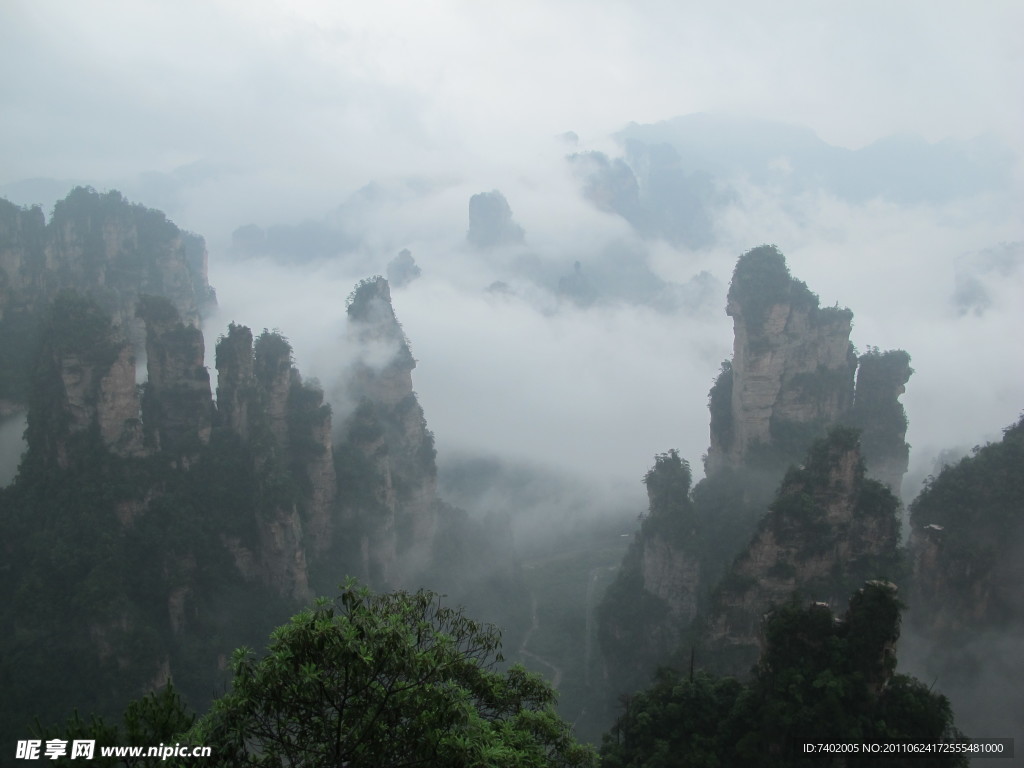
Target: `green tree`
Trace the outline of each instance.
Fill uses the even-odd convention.
[[[555,692],[545,681],[517,666],[501,674],[493,669],[500,660],[500,633],[492,626],[472,621],[459,610],[443,606],[436,594],[425,590],[377,595],[349,583],[336,601],[322,599],[273,633],[266,657],[257,660],[247,648],[235,652],[233,688],[180,740],[213,747],[210,765],[235,766],[498,766],[596,766],[594,751],[575,742],[569,726],[554,713]]]
[[[660,670],[652,687],[625,700],[625,710],[601,746],[605,768],[712,768],[735,765],[755,765],[767,768],[845,764],[841,759],[816,761],[800,751],[804,742],[849,743],[915,742],[926,743],[963,739],[954,725],[949,701],[908,676],[894,674],[901,605],[891,584],[871,580],[852,596],[847,613],[838,619],[825,604],[802,605],[797,599],[771,610],[763,628],[764,648],[753,679],[743,684],[731,678],[716,678],[702,671],[685,678],[668,670]],[[933,754],[924,756],[857,755],[858,766],[961,768],[968,763],[962,755]]]
[[[95,742],[94,756],[88,764],[96,768],[149,768],[166,764],[161,757],[135,756],[102,756],[99,748],[109,746],[137,746],[146,748],[176,741],[175,737],[195,723],[195,715],[181,697],[169,679],[165,686],[129,703],[119,724],[108,722],[95,714],[88,720],[83,719],[77,709],[63,726],[43,727],[37,720],[31,736],[44,742],[55,739],[71,742],[75,740],[91,740]],[[80,759],[66,755],[49,764],[61,766],[74,766],[83,764]]]

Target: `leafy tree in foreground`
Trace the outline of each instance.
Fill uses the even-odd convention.
[[[493,626],[476,623],[458,610],[442,606],[437,595],[425,590],[377,595],[349,583],[336,601],[322,599],[273,633],[266,657],[258,660],[244,647],[235,653],[233,686],[181,741],[212,746],[213,756],[203,764],[211,766],[494,766],[595,766],[594,751],[575,742],[569,727],[554,711],[555,692],[545,681],[517,666],[502,674],[493,669],[500,656],[500,634]]]

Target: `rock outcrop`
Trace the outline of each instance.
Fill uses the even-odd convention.
[[[469,203],[469,229],[467,233],[467,241],[475,247],[484,248],[522,243],[524,239],[524,229],[513,220],[512,211],[504,195],[498,189],[490,192],[476,194],[471,197]]]
[[[380,276],[362,281],[350,297],[348,309],[348,334],[362,355],[354,364],[347,393],[359,405],[344,426],[344,448],[357,466],[366,467],[377,480],[371,487],[357,481],[348,489],[346,507],[348,516],[365,521],[367,531],[360,544],[365,570],[375,582],[394,587],[426,564],[433,543],[438,511],[434,441],[412,386],[413,355],[393,309],[388,282]]]
[[[74,435],[84,436],[94,429],[103,448],[121,456],[140,456],[145,454],[139,398],[135,382],[135,362],[130,343],[121,338],[105,313],[93,304],[72,294],[63,293],[57,297],[52,308],[38,365],[37,381],[46,385],[34,388],[28,438],[38,459],[66,469],[74,457],[69,442]]]
[[[737,263],[728,295],[727,312],[734,321],[734,355],[724,366],[710,393],[710,446],[704,466],[709,477],[726,467],[770,466],[780,471],[800,458],[814,440],[836,423],[855,426],[864,432],[862,443],[868,473],[898,493],[908,463],[909,447],[904,441],[908,422],[899,400],[912,373],[909,354],[899,349],[882,353],[874,348],[858,358],[850,341],[853,315],[849,309],[819,307],[818,297],[790,274],[783,255],[773,246],[760,246],[743,255]]]
[[[319,388],[306,385],[293,365],[291,345],[280,333],[265,331],[254,341],[249,328],[231,324],[227,335],[219,340],[216,352],[218,372],[218,411],[225,427],[235,434],[248,450],[255,476],[268,492],[262,493],[259,518],[261,574],[274,588],[302,597],[309,594],[309,566],[330,546],[334,528],[335,500],[337,488],[331,439],[331,412]],[[282,477],[290,477],[298,493],[283,495],[270,489]]]
[[[1024,497],[1024,417],[1004,430],[1002,439],[979,447],[957,463],[946,467],[930,481],[910,506],[912,579],[907,618],[907,639],[915,643],[921,677],[936,681],[957,709],[961,727],[968,733],[1012,733],[1024,718],[1024,695],[1018,681],[1024,678],[1024,663],[1020,651],[1024,644],[1024,601],[1020,587],[1024,580],[1024,518],[1021,501]]]
[[[717,381],[712,404],[711,444],[705,465],[709,475],[725,466],[740,467],[752,453],[764,449],[798,455],[827,424],[834,423],[852,406],[857,359],[849,339],[853,315],[848,309],[818,307],[818,299],[802,282],[791,277],[782,254],[773,246],[760,246],[743,255],[736,266],[728,296],[727,313],[734,323],[734,354],[724,380]],[[728,394],[729,405],[719,402]]]
[[[858,581],[882,575],[859,563],[877,560],[895,546],[896,524],[887,517],[865,517],[858,506],[865,498],[884,498],[878,509],[897,503],[886,490],[864,478],[864,470],[897,493],[906,465],[906,417],[898,399],[911,373],[908,354],[900,351],[881,353],[873,349],[858,359],[850,340],[853,314],[847,309],[820,307],[818,297],[790,274],[782,254],[773,246],[762,246],[742,255],[736,266],[726,307],[735,324],[734,358],[724,363],[709,395],[711,445],[705,460],[706,477],[692,491],[691,525],[670,531],[645,522],[605,602],[603,633],[629,641],[605,643],[606,657],[620,667],[626,655],[647,660],[648,668],[671,661],[681,642],[701,643],[727,670],[741,672],[757,658],[757,634],[763,610],[796,589],[812,589],[819,595],[825,579],[835,577],[835,591],[816,598],[841,604]],[[807,470],[785,472],[801,462],[814,441],[842,424],[862,430],[864,437],[858,442],[855,432],[843,431],[850,448],[828,471],[820,467],[820,487],[809,485]],[[817,529],[824,549],[815,556],[809,551]],[[772,501],[785,474],[783,495]],[[639,670],[631,684],[642,681]]]
[[[891,350],[883,353],[873,348],[859,358],[854,405],[844,421],[861,430],[861,439],[868,475],[883,483],[898,496],[909,465],[909,446],[905,441],[908,423],[905,411],[898,398],[905,392],[905,386],[913,373],[910,363],[910,356],[903,350]]]
[[[131,342],[136,355],[143,350],[145,333],[141,320],[136,317],[136,305],[144,294],[167,297],[186,324],[198,326],[203,313],[216,303],[214,293],[207,281],[206,251],[203,239],[180,230],[160,212],[129,203],[117,192],[102,194],[81,186],[57,203],[49,223],[39,207],[24,209],[0,199],[0,410],[10,412],[23,408],[29,399],[30,374],[39,336],[50,305],[61,291],[73,291],[94,300],[111,318],[120,335]]]
[[[197,456],[199,448],[209,443],[213,420],[213,404],[209,373],[205,366],[205,345],[203,335],[199,328],[183,323],[173,303],[164,297],[145,296],[139,301],[137,314],[145,322],[148,381],[145,386],[143,401],[143,419],[153,447],[178,456],[186,463]]]
[[[605,657],[613,662],[607,666],[607,674],[614,690],[627,690],[645,680],[655,666],[669,658],[677,648],[698,611],[703,564],[699,544],[700,521],[690,498],[691,471],[675,450],[656,456],[655,465],[644,477],[650,506],[638,533],[623,561],[618,578],[608,590],[599,609],[599,637]]]
[[[181,231],[160,212],[127,202],[117,191],[101,194],[89,188],[78,187],[57,204],[48,224],[40,208],[20,209],[0,199],[0,318],[8,306],[19,304],[42,309],[60,290],[71,289],[90,296],[113,317],[115,326],[126,329],[124,334],[141,346],[142,328],[135,318],[135,305],[144,294],[168,297],[186,323],[197,326],[203,313],[216,301],[208,283],[206,248],[200,237]]]
[[[387,277],[390,285],[397,287],[403,287],[421,276],[422,272],[420,268],[416,263],[412,253],[407,249],[403,249],[387,264]]]
[[[838,427],[813,446],[803,467],[789,471],[767,516],[763,518],[753,538],[720,583],[703,632],[706,651],[722,668],[736,675],[745,672],[760,653],[760,627],[762,618],[772,605],[784,603],[794,592],[837,609],[858,584],[870,579],[894,577],[898,569],[898,500],[881,484],[866,478],[856,430]]]

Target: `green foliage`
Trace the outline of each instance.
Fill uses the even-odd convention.
[[[631,545],[623,559],[615,580],[605,591],[597,610],[598,626],[598,638],[603,655],[609,663],[614,689],[629,690],[646,677],[652,667],[662,662],[671,649],[672,643],[665,635],[669,613],[667,602],[645,589],[642,569],[643,541],[639,536]]]
[[[845,420],[861,430],[861,439],[866,459],[869,463],[895,460],[905,467],[909,456],[909,447],[904,440],[908,424],[905,411],[898,399],[914,371],[910,365],[910,356],[904,350],[892,350],[880,353],[877,348],[869,348],[868,352],[860,357],[857,372],[856,397],[848,415]]]
[[[734,678],[717,679],[702,671],[688,680],[674,670],[662,668],[656,673],[654,686],[622,700],[625,711],[604,739],[601,754],[603,768],[716,768],[731,765],[721,760],[730,746],[723,743],[722,724],[734,708],[742,687]]]
[[[194,724],[196,717],[169,679],[165,686],[129,703],[120,723],[110,723],[95,714],[85,721],[76,710],[63,726],[43,727],[37,720],[31,736],[42,741],[61,739],[70,743],[75,740],[95,740],[94,756],[89,765],[99,768],[150,768],[167,764],[159,757],[103,757],[100,753],[100,746],[130,746],[149,747],[173,742]],[[67,755],[49,764],[61,766],[81,765],[81,760]]]
[[[70,291],[64,291],[57,295],[52,305],[44,332],[46,341],[52,350],[58,354],[78,353],[86,359],[99,365],[112,363],[120,350],[121,344],[113,327],[110,316],[93,301]]]
[[[753,680],[746,684],[700,672],[685,679],[671,671],[660,670],[653,687],[624,701],[626,709],[604,741],[602,749],[603,766],[618,768],[661,768],[750,765],[778,768],[815,764],[799,750],[805,742],[853,743],[893,741],[933,742],[958,738],[948,701],[911,678],[891,674],[896,662],[892,647],[899,633],[900,604],[891,585],[871,581],[854,595],[844,619],[838,621],[826,605],[790,603],[776,608],[765,623],[763,652]],[[858,766],[966,766],[966,759],[954,755],[922,759],[856,757]]]
[[[181,322],[179,312],[172,302],[164,296],[154,295],[142,295],[137,303],[136,316],[142,319],[149,326],[175,326]]]
[[[785,258],[776,245],[762,245],[751,250],[740,257],[734,270],[728,296],[729,302],[739,304],[750,327],[756,331],[762,327],[772,306],[781,303],[788,303],[809,309],[818,308],[818,297],[807,288],[806,284],[792,277],[786,265]]]
[[[674,545],[686,547],[692,540],[694,516],[689,496],[692,477],[689,463],[681,457],[675,448],[656,456],[654,467],[645,474],[644,478],[649,500],[649,513],[643,524],[644,535],[661,535]]]
[[[671,448],[668,452],[656,455],[654,467],[645,474],[644,481],[648,491],[652,516],[672,513],[682,508],[688,498],[692,476],[689,463],[680,457],[678,450]]]
[[[965,615],[976,615],[977,594],[986,594],[986,622],[1005,625],[1024,623],[1019,596],[1020,570],[1020,543],[1024,537],[1024,517],[1021,513],[1021,500],[1024,496],[1024,421],[1024,416],[1005,430],[1001,441],[976,448],[973,454],[954,465],[945,467],[937,478],[932,478],[910,506],[911,526],[919,533],[927,525],[941,526],[942,530],[930,533],[937,546],[936,560],[927,580],[942,587],[937,593],[922,583],[914,599],[928,612],[946,613],[954,626],[961,623]]]
[[[0,320],[0,399],[22,402],[27,401],[31,391],[32,369],[41,339],[43,321],[36,313],[29,311],[14,311],[7,309]],[[2,285],[0,285],[0,295],[2,295]]]
[[[253,346],[254,360],[254,371],[257,379],[267,386],[279,375],[292,367],[292,347],[288,340],[278,330],[270,331],[266,329],[255,339]]]
[[[709,407],[712,433],[716,438],[722,450],[728,451],[731,447],[735,438],[735,429],[732,410],[733,378],[732,364],[729,359],[722,363],[720,372],[715,381],[709,393]]]
[[[353,320],[364,320],[369,318],[371,299],[379,295],[383,286],[387,285],[385,278],[379,274],[360,280],[346,299],[346,307],[349,318]]]
[[[234,686],[186,736],[188,741],[213,746],[212,765],[296,766],[303,765],[572,766],[596,765],[593,753],[573,740],[570,729],[553,711],[555,692],[541,679],[516,666],[502,675],[492,669],[500,657],[500,634],[491,626],[478,624],[457,610],[442,606],[438,597],[429,591],[376,595],[349,583],[336,601],[321,600],[273,633],[266,657],[258,660],[244,647],[234,654]]]

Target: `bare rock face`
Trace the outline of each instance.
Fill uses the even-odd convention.
[[[898,539],[897,499],[882,484],[866,479],[856,431],[838,427],[813,446],[804,468],[790,470],[768,515],[762,521],[754,537],[722,581],[705,628],[705,643],[725,670],[742,674],[759,656],[761,619],[773,604],[782,604],[795,592],[837,608],[858,584],[870,579],[888,577],[896,572]]]
[[[261,405],[266,419],[270,434],[282,452],[286,451],[289,443],[288,410],[289,394],[293,385],[301,386],[301,380],[292,365],[291,345],[279,334],[265,332],[256,339],[253,350],[254,356],[254,374],[259,387]]]
[[[348,301],[348,334],[362,351],[362,358],[354,364],[348,394],[360,404],[345,428],[346,446],[359,455],[359,461],[373,467],[372,474],[381,479],[375,486],[350,495],[349,515],[363,520],[368,533],[362,549],[367,559],[367,570],[379,583],[395,586],[427,563],[437,524],[438,507],[434,442],[413,389],[411,373],[416,364],[391,304],[390,290],[386,279],[375,277],[360,283]]]
[[[141,456],[145,454],[142,425],[140,417],[141,406],[136,385],[136,366],[130,343],[124,343],[114,363],[100,381],[97,402],[97,420],[103,443],[120,456]]]
[[[801,282],[791,277],[781,253],[772,246],[761,246],[745,254],[738,262],[728,296],[727,312],[734,320],[734,353],[729,372],[728,405],[712,403],[711,445],[705,470],[710,474],[725,466],[740,466],[754,449],[793,442],[798,452],[827,424],[834,423],[853,403],[853,383],[857,360],[849,339],[853,314],[847,309],[819,308],[817,297]]]
[[[46,382],[46,386],[37,386],[33,394],[35,402],[28,432],[29,441],[44,464],[55,461],[58,466],[67,467],[71,459],[68,442],[73,435],[82,435],[95,429],[104,447],[120,456],[141,456],[145,453],[140,415],[140,403],[135,384],[135,365],[131,345],[121,338],[108,317],[94,304],[71,294],[60,294],[52,307],[43,351],[39,382]]]
[[[309,596],[309,564],[330,547],[334,526],[334,505],[337,487],[331,439],[331,412],[318,388],[306,385],[292,363],[292,349],[286,338],[275,332],[265,331],[254,341],[250,329],[231,324],[227,335],[219,340],[216,352],[218,372],[218,411],[225,427],[235,434],[248,449],[258,483],[272,483],[268,478],[289,475],[299,491],[295,499],[286,498],[269,487],[261,496],[261,508],[258,515],[260,572],[277,591],[302,599]],[[254,557],[243,555],[237,542],[233,551],[237,562],[246,562]]]
[[[56,205],[52,219],[47,224],[40,208],[22,209],[0,200],[0,320],[7,308],[18,305],[42,311],[59,291],[70,289],[89,296],[113,317],[115,326],[140,349],[143,341],[143,326],[136,320],[135,307],[142,295],[159,295],[169,299],[186,323],[198,326],[202,313],[216,302],[208,282],[206,246],[201,238],[180,230],[160,212],[128,203],[118,191],[101,194],[91,189],[78,187]]]
[[[35,304],[35,289],[43,283],[42,269],[44,265],[44,245],[46,237],[46,225],[44,213],[39,207],[23,209],[0,198],[0,319],[11,308],[31,302]]]
[[[198,328],[182,323],[174,306],[167,298],[148,296],[139,301],[138,315],[145,323],[148,378],[143,404],[144,422],[155,444],[165,451],[185,457],[194,457],[199,447],[209,443],[212,428],[213,406],[209,374],[205,366],[203,334]]]
[[[700,561],[690,553],[673,545],[662,537],[654,537],[645,542],[641,562],[641,570],[644,588],[654,596],[666,602],[670,619],[680,629],[689,625],[696,615],[698,590],[700,582]]]
[[[819,307],[818,297],[789,273],[783,255],[773,246],[760,246],[743,255],[738,261],[728,295],[727,312],[734,320],[734,353],[731,361],[726,362],[710,394],[711,425],[710,446],[705,465],[707,474],[763,462],[768,455],[779,468],[799,460],[812,441],[833,424],[847,424],[863,430],[863,450],[869,473],[897,493],[908,465],[909,447],[904,441],[908,422],[899,400],[912,373],[907,352],[871,350],[858,358],[850,341],[853,315],[849,309]]]
[[[260,573],[263,581],[280,593],[301,601],[311,598],[308,566],[301,517],[295,505],[280,504],[265,510],[258,524],[260,564]]]
[[[231,323],[226,336],[220,338],[216,346],[216,366],[218,373],[217,410],[225,426],[240,437],[243,442],[248,441],[251,434],[251,412],[258,408],[256,385],[254,370],[253,337],[249,328]]]
[[[615,662],[608,665],[607,674],[616,690],[628,690],[647,679],[653,667],[663,663],[676,650],[698,611],[702,572],[698,518],[689,497],[691,478],[690,466],[674,450],[656,456],[655,465],[645,476],[649,502],[649,511],[624,560],[617,578],[606,594],[599,612],[599,637],[604,655]]]
[[[904,408],[897,398],[905,392],[905,386],[913,373],[910,363],[910,356],[902,350],[879,351],[874,348],[859,358],[854,405],[846,421],[861,430],[861,438],[868,475],[883,483],[898,496],[909,465],[909,446],[905,441],[908,424]]]

